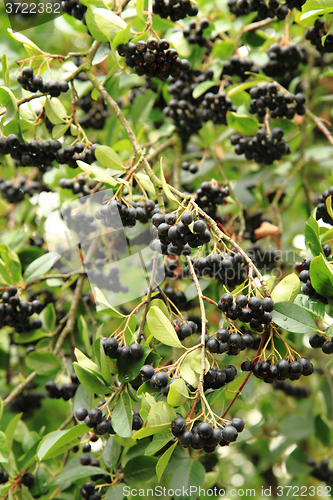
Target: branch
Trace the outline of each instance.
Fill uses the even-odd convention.
[[[138,342],[140,341],[141,336],[144,336],[144,329],[147,315],[151,299],[152,290],[156,275],[158,258],[159,258],[159,253],[155,252],[153,259],[152,271],[148,289],[147,297],[143,314],[139,335]]]
[[[307,108],[306,113],[306,114],[311,120],[325,136],[331,145],[333,146],[333,138],[332,134],[328,128],[324,125],[323,120],[315,115],[308,109]]]

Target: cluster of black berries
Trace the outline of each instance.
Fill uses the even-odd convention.
[[[62,0],[60,5],[63,12],[74,17],[80,21],[84,22],[86,25],[85,18],[87,7],[79,2],[78,0]]]
[[[233,76],[235,75],[240,77],[243,81],[248,78],[247,72],[255,73],[259,73],[259,69],[254,63],[251,59],[239,57],[238,55],[232,55],[228,61],[223,62],[223,69],[221,75],[222,79],[224,75]]]
[[[312,285],[310,275],[310,267],[312,260],[311,258],[306,258],[302,261],[301,265],[303,269],[299,276],[300,281],[305,284],[302,288],[302,293],[311,297],[316,298],[320,300],[324,303],[327,303],[327,298],[323,296],[316,292]],[[331,246],[325,243],[322,247],[325,256],[328,257],[331,255]]]
[[[294,397],[296,399],[301,399],[308,398],[311,394],[311,389],[307,387],[303,386],[293,386],[291,383],[283,381],[275,381],[273,385],[274,389],[283,391],[286,395]]]
[[[81,176],[82,177],[78,177],[76,180],[65,178],[61,178],[59,181],[59,186],[64,189],[70,189],[73,193],[74,194],[80,194],[80,196],[87,196],[91,194],[91,189],[94,187],[88,187],[86,178]],[[0,184],[0,188],[1,190],[1,186]]]
[[[179,444],[185,448],[191,447],[197,450],[203,449],[207,453],[213,453],[218,445],[222,446],[226,446],[237,440],[238,433],[242,432],[245,426],[245,423],[243,419],[235,417],[229,422],[218,424],[215,428],[208,422],[195,421],[191,430],[186,430],[186,421],[179,413],[177,416],[171,423],[171,430],[174,436],[177,437]]]
[[[0,154],[10,154],[13,159],[22,167],[31,166],[42,168],[45,167],[53,167],[52,162],[56,159],[56,155],[62,144],[56,140],[45,140],[40,142],[36,140],[34,140],[29,143],[22,143],[19,137],[15,134],[9,134],[7,138],[3,137],[0,137]]]
[[[83,498],[87,500],[101,500],[102,496],[100,492],[95,489],[95,483],[91,481],[87,481],[80,489],[80,493]]]
[[[310,41],[310,43],[316,47],[316,48],[321,54],[326,53],[333,53],[333,35],[329,34],[325,39],[324,45],[322,42],[322,37],[326,35],[328,30],[325,25],[325,21],[319,17],[315,22],[313,28],[308,28],[305,35],[306,39]]]
[[[299,64],[305,64],[307,59],[305,51],[295,44],[291,44],[281,47],[280,44],[276,42],[270,46],[267,52],[269,59],[268,63],[262,68],[266,75],[278,79],[290,74],[294,74],[298,69]]]
[[[140,40],[135,43],[130,41],[125,45],[122,44],[117,47],[117,51],[120,56],[125,58],[125,64],[130,67],[135,69],[136,74],[140,76],[145,75],[149,77],[158,77],[164,80],[170,76],[177,77],[182,73],[190,70],[190,64],[188,60],[178,58],[178,52],[174,49],[170,49],[170,43],[165,39],[158,40],[152,36],[146,41]]]
[[[189,161],[183,161],[181,165],[181,169],[185,171],[189,171],[190,173],[194,174],[198,172],[198,165],[194,163],[190,163]]]
[[[276,364],[272,364],[272,360],[270,359],[254,363],[250,361],[246,361],[242,363],[241,368],[244,371],[252,371],[257,378],[261,379],[266,383],[272,384],[275,380],[282,381],[289,379],[290,380],[300,380],[301,375],[308,376],[312,374],[314,370],[312,363],[306,357],[302,357],[297,360],[290,361],[287,359],[280,359]]]
[[[204,100],[202,102],[202,111],[201,115],[204,122],[212,120],[215,125],[222,124],[227,125],[226,116],[228,111],[237,111],[237,107],[232,105],[232,102],[230,98],[228,98],[224,92],[218,92],[216,95],[211,92],[207,92],[204,96]]]
[[[262,300],[258,297],[254,296],[249,299],[246,295],[240,295],[234,299],[233,295],[230,293],[224,293],[218,303],[218,308],[225,313],[227,317],[233,320],[238,319],[245,323],[249,323],[251,328],[257,331],[262,331],[262,325],[269,324],[272,319],[272,312],[274,308],[274,303],[271,298],[267,297]]]
[[[328,189],[327,189],[319,196],[317,200],[316,215],[316,220],[320,220],[321,219],[327,224],[329,224],[333,226],[333,220],[329,214],[327,210],[326,203],[326,199],[333,195],[333,186]],[[333,199],[332,197],[331,204],[332,209],[333,207]]]
[[[66,146],[63,148],[59,148],[56,154],[56,161],[60,164],[66,164],[70,167],[74,169],[78,167],[76,161],[79,160],[89,164],[93,163],[96,159],[95,154],[96,147],[100,144],[92,144],[91,149],[86,149],[85,145],[81,142],[77,142],[74,146],[70,145]]]
[[[53,380],[47,381],[45,384],[45,388],[47,391],[47,396],[52,399],[63,399],[64,401],[68,401],[75,396],[76,391],[80,383],[76,375],[77,374],[71,374],[71,382],[58,387]]]
[[[88,128],[92,128],[97,130],[101,130],[104,128],[105,122],[110,113],[107,109],[105,102],[101,96],[97,101],[93,100],[90,92],[77,101],[77,105],[84,111],[85,115],[81,118],[79,118],[79,123],[84,129]]]
[[[276,160],[281,160],[282,157],[291,153],[291,148],[282,138],[285,132],[279,127],[275,127],[269,135],[264,128],[259,129],[255,136],[251,138],[244,137],[237,134],[231,136],[231,144],[235,146],[235,152],[238,156],[244,154],[247,160],[253,160],[260,164],[271,165]]]
[[[24,66],[21,72],[17,76],[17,80],[22,86],[26,90],[31,92],[35,92],[39,91],[45,94],[48,94],[52,97],[58,97],[62,93],[66,93],[69,89],[69,85],[66,80],[60,81],[53,79],[48,82],[44,82],[42,77],[39,75],[33,75],[33,68],[29,66]]]
[[[210,276],[231,288],[235,285],[242,283],[246,279],[247,273],[247,267],[241,254],[237,253],[233,255],[228,253],[213,253],[206,257],[200,257],[193,261],[193,265],[197,276]],[[190,275],[189,269],[185,267],[185,273]]]
[[[102,225],[116,229],[120,229],[124,227],[134,227],[137,221],[145,224],[153,215],[159,211],[159,207],[154,201],[150,200],[139,202],[129,201],[121,202],[115,199],[111,200],[109,199],[108,195],[106,195],[102,206],[96,211],[95,216],[96,219],[101,220]]]
[[[227,365],[223,370],[212,367],[205,373],[204,378],[204,390],[213,389],[213,390],[218,389],[231,382],[234,380],[237,374],[237,370],[235,366],[231,365]],[[199,343],[201,340],[199,337]]]
[[[169,383],[169,377],[168,373],[164,371],[160,371],[156,372],[153,366],[149,365],[143,365],[140,371],[140,375],[143,382],[150,382],[151,387],[155,389],[159,389],[163,395],[167,396],[169,389],[170,384]]]
[[[200,208],[202,208],[208,215],[214,219],[216,219],[217,211],[217,205],[221,205],[225,204],[225,199],[229,196],[230,192],[228,187],[222,187],[216,183],[212,184],[208,181],[204,181],[196,191],[196,202]]]
[[[143,351],[142,347],[139,343],[135,343],[129,346],[123,345],[125,346],[119,346],[119,343],[117,339],[113,337],[106,338],[105,337],[101,339],[101,343],[104,349],[105,354],[112,359],[126,359],[130,358],[137,359],[141,358]]]
[[[61,210],[61,214],[69,230],[74,230],[78,234],[80,238],[86,238],[87,234],[89,234],[93,232],[97,229],[97,225],[93,214],[86,214],[81,211],[72,214],[71,208],[68,206]]]
[[[300,115],[304,115],[306,111],[306,107],[304,106],[306,99],[305,95],[301,93],[294,94],[290,93],[286,94],[277,90],[277,86],[274,83],[270,83],[262,86],[256,86],[250,89],[250,95],[252,99],[249,106],[249,112],[253,114],[257,114],[261,122],[263,122],[266,113],[266,109],[270,110],[271,118],[284,117],[291,119],[297,114]]]
[[[307,462],[308,465],[313,469],[310,473],[311,476],[319,480],[327,483],[333,485],[333,471],[329,466],[329,460],[325,459],[318,463],[313,459],[309,458]]]
[[[111,420],[103,417],[103,411],[99,408],[94,408],[88,412],[86,408],[83,407],[76,410],[75,415],[76,419],[81,422],[84,421],[88,428],[92,428],[96,435],[103,435],[107,433],[110,434],[116,434],[112,427]]]
[[[8,482],[9,478],[8,473],[4,471],[1,468],[0,470],[0,484],[4,484]]]
[[[153,13],[158,14],[162,18],[166,19],[166,18],[170,17],[171,21],[178,21],[179,19],[183,19],[188,16],[196,16],[198,13],[198,7],[190,2],[190,0],[154,0],[153,5]]]
[[[32,196],[42,190],[49,191],[48,188],[43,186],[40,181],[36,180],[29,179],[23,176],[18,177],[20,178],[15,178],[3,180],[0,179],[0,188],[1,196],[5,199],[10,203],[18,203],[23,200],[25,195]]]
[[[275,16],[280,20],[284,20],[289,11],[287,5],[280,5],[279,0],[269,0],[268,5],[266,4],[264,0],[228,0],[228,6],[231,12],[237,17],[247,14],[251,12],[257,12],[257,20],[263,20],[269,18],[274,18]]]
[[[190,307],[190,303],[187,299],[186,296],[182,290],[175,290],[171,288],[160,288],[165,294],[171,302],[170,306],[176,313],[176,309],[173,308],[172,303],[179,310],[186,310]],[[162,293],[158,293],[158,294],[154,296],[154,299],[160,299],[165,300],[165,299]],[[170,274],[168,276],[168,271],[166,271],[166,277],[174,277],[173,270],[170,270]],[[174,262],[178,265],[178,261],[174,260],[170,260],[167,264]],[[153,292],[159,292],[158,288]],[[172,276],[170,275],[172,271]],[[167,268],[170,269],[170,267]]]
[[[26,390],[17,396],[14,397],[10,404],[10,408],[13,413],[19,413],[30,414],[33,410],[37,410],[41,408],[42,404],[42,400],[44,399],[44,394],[37,392],[32,392],[30,387],[27,387]]]
[[[0,306],[0,328],[7,326],[14,327],[15,332],[20,333],[30,332],[39,329],[42,325],[40,318],[35,318],[30,322],[29,318],[35,313],[40,313],[44,307],[39,300],[35,300],[30,303],[21,300],[17,295],[17,288],[14,286],[9,286],[6,291],[2,294]]]
[[[211,234],[205,222],[200,220],[193,221],[193,216],[189,211],[182,214],[180,221],[176,225],[177,219],[176,213],[170,213],[165,215],[161,213],[157,213],[153,215],[152,220],[154,226],[151,231],[152,236],[156,238],[151,241],[150,246],[151,250],[156,251],[165,255],[191,255],[191,249],[200,247],[211,240]],[[193,222],[193,233],[189,227]]]
[[[194,20],[189,23],[188,26],[182,29],[183,36],[187,39],[190,44],[197,44],[201,47],[205,47],[211,49],[207,39],[203,34],[203,32],[209,25],[209,19],[204,17],[199,20],[199,26],[195,20]]]
[[[175,320],[175,330],[179,339],[181,341],[195,333],[196,333],[197,329],[197,325],[195,322],[191,321],[182,322],[178,320]]]
[[[237,355],[242,350],[249,348],[253,345],[254,339],[250,333],[237,333],[239,332],[230,333],[226,328],[221,328],[216,332],[216,336],[211,337],[207,341],[206,346],[209,351],[213,353],[226,353],[229,355]]]
[[[310,337],[309,342],[311,347],[316,349],[317,348],[321,348],[324,353],[327,354],[332,354],[333,352],[333,338],[329,339],[325,339],[327,338],[323,335],[315,334]]]
[[[102,288],[115,293],[120,293],[118,292],[127,293],[128,291],[128,286],[120,283],[120,279],[119,268],[115,266],[108,266],[105,270],[103,269],[105,262],[101,259],[96,259],[95,261],[96,269],[91,269],[91,262],[84,262],[87,270],[88,268],[88,273],[89,281],[96,284],[100,288]]]

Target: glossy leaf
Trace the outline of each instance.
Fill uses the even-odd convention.
[[[314,321],[309,313],[304,309],[298,305],[288,302],[280,302],[275,304],[273,313],[272,314],[273,318],[273,322],[277,325],[286,330],[297,333],[316,333],[318,329]]]
[[[29,354],[26,358],[26,363],[28,367],[32,370],[36,371],[37,374],[42,375],[46,375],[52,373],[57,370],[60,370],[62,365],[60,360],[55,354],[47,352],[35,351]]]
[[[149,310],[147,316],[147,323],[150,331],[154,337],[162,343],[166,345],[177,347],[183,347],[179,340],[177,335],[173,326],[168,319],[156,306],[152,306]]]

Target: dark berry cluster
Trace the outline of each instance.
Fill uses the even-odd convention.
[[[150,381],[150,385],[155,389],[159,389],[163,395],[167,396],[169,389],[170,384],[169,383],[169,377],[168,373],[164,371],[160,371],[156,372],[153,366],[149,365],[143,365],[140,371],[141,378],[144,383]]]
[[[251,347],[253,344],[254,340],[252,336],[249,332],[245,333],[240,333],[236,332],[230,333],[229,329],[221,328],[216,332],[216,336],[210,337],[206,344],[208,350],[213,353],[226,353],[229,355],[237,355],[241,351]]]
[[[304,284],[302,288],[302,293],[311,297],[316,298],[320,300],[324,303],[327,303],[327,298],[323,296],[316,292],[312,285],[310,275],[310,266],[313,258],[304,258],[300,266],[304,269],[300,273],[299,277],[300,281]],[[322,246],[325,256],[328,257],[331,255],[331,248],[327,243]]]
[[[305,51],[301,49],[298,45],[292,43],[281,47],[279,43],[276,42],[270,46],[267,53],[269,60],[267,64],[262,69],[267,76],[278,79],[290,74],[294,74],[298,69],[299,64],[305,64],[307,57]]]
[[[290,93],[286,94],[278,90],[276,85],[274,83],[270,83],[262,86],[256,86],[250,89],[250,95],[252,99],[249,106],[249,112],[253,114],[257,114],[261,122],[263,122],[266,113],[266,109],[270,110],[271,118],[284,117],[291,119],[296,115],[304,115],[306,111],[306,107],[304,106],[306,99],[305,95],[301,93],[294,94]]]
[[[87,234],[89,234],[93,232],[97,229],[97,225],[93,214],[86,214],[82,211],[77,212],[73,213],[70,207],[68,206],[61,210],[61,214],[69,230],[74,230],[81,238],[86,238]]]
[[[171,302],[170,306],[173,309],[172,303],[179,310],[186,310],[190,307],[190,303],[187,300],[186,296],[182,290],[175,290],[172,288],[160,288]],[[174,260],[167,261],[167,266],[166,277],[174,277],[174,270],[173,266],[168,263],[173,261],[178,268],[178,261]],[[162,293],[158,293],[158,294],[154,296],[154,299],[158,298],[159,299],[165,300],[165,299]],[[158,292],[159,290],[157,289],[153,292]],[[176,309],[173,311],[176,312]]]
[[[53,166],[52,163],[56,158],[57,153],[61,147],[61,143],[56,140],[45,140],[40,142],[36,140],[34,140],[29,143],[21,142],[20,138],[15,134],[9,134],[7,138],[3,137],[0,137],[0,154],[10,154],[12,158],[16,161],[18,165],[23,167],[30,166],[42,168],[49,168]]]
[[[134,227],[137,221],[145,224],[153,215],[159,211],[158,205],[152,200],[138,202],[132,201],[123,201],[121,202],[115,199],[110,200],[109,196],[106,195],[102,206],[96,211],[95,216],[96,219],[101,220],[102,225],[116,229],[120,229],[123,227]]]
[[[196,16],[198,13],[198,7],[190,2],[190,0],[154,0],[153,5],[153,12],[161,17],[165,19],[170,17],[171,21],[178,21],[179,19],[183,19],[188,16]]]
[[[24,333],[33,331],[41,328],[42,324],[41,320],[38,318],[34,318],[31,322],[29,318],[35,313],[39,313],[43,310],[43,305],[39,300],[35,300],[30,303],[26,301],[22,301],[17,295],[17,288],[14,286],[9,286],[6,291],[2,294],[0,306],[0,328],[7,326],[13,327],[16,333]]]
[[[264,0],[228,0],[228,5],[231,13],[232,13],[237,17],[247,14],[251,12],[257,12],[257,20],[263,20],[267,18],[274,18],[275,16],[280,20],[284,20],[289,11],[287,5],[280,5],[279,0],[269,0],[268,6]]]
[[[85,260],[84,263],[85,267],[88,271],[88,275],[90,283],[95,283],[98,287],[117,293],[121,292],[126,294],[128,291],[128,286],[120,283],[120,275],[118,266],[112,266],[108,265],[107,266],[101,255],[101,258],[96,258],[93,262]],[[95,268],[91,268],[94,263]]]
[[[198,172],[198,165],[194,163],[190,163],[189,161],[183,161],[181,165],[181,169],[185,171],[189,171],[190,173],[194,174]]]
[[[142,347],[139,343],[135,343],[129,346],[125,345],[119,347],[119,343],[117,339],[113,337],[109,337],[107,338],[105,337],[100,340],[104,349],[105,354],[112,359],[127,359],[131,358],[133,359],[137,359],[141,358],[143,351]]]
[[[321,348],[324,353],[327,354],[332,354],[333,352],[333,338],[329,339],[322,335],[316,334],[315,334],[310,337],[309,342],[311,347],[317,349],[317,348]]]
[[[76,161],[79,160],[89,164],[93,163],[96,159],[95,155],[95,151],[98,144],[92,144],[89,150],[82,142],[76,142],[74,146],[72,145],[68,145],[63,148],[59,148],[56,154],[56,161],[60,164],[66,164],[70,167],[74,169],[78,167]]]
[[[245,426],[244,420],[240,418],[234,418],[229,422],[218,424],[215,428],[208,422],[195,421],[191,430],[186,430],[186,421],[179,413],[177,416],[171,423],[171,430],[174,436],[177,437],[179,444],[185,448],[191,447],[196,450],[202,449],[207,453],[213,453],[218,445],[223,446],[227,446],[232,442],[236,441],[239,432],[242,432]]]
[[[96,101],[91,98],[91,92],[77,100],[77,104],[85,113],[84,117],[79,118],[79,123],[84,129],[88,128],[92,128],[98,130],[103,130],[106,120],[110,113],[107,109],[105,102],[101,97]]]
[[[328,30],[327,30],[324,19],[318,18],[315,22],[313,28],[308,28],[305,35],[306,39],[310,41],[310,43],[316,47],[316,48],[321,54],[326,53],[333,53],[333,34],[326,35]],[[324,45],[322,42],[322,37],[327,35],[324,42]]]
[[[239,76],[242,80],[246,80],[248,77],[247,72],[255,73],[259,73],[259,69],[254,63],[251,59],[239,57],[238,55],[232,55],[229,60],[224,62],[222,71],[221,78],[225,75],[232,76]]]
[[[66,93],[69,89],[69,85],[66,80],[60,81],[53,79],[48,82],[43,81],[43,78],[39,75],[33,75],[33,68],[29,66],[24,66],[21,72],[17,76],[17,80],[22,86],[26,90],[31,92],[35,92],[39,91],[45,94],[48,94],[52,97],[59,97],[61,93]]]
[[[122,44],[117,47],[118,54],[125,58],[125,64],[130,67],[135,69],[136,74],[140,76],[145,75],[149,77],[158,77],[164,80],[170,76],[177,77],[182,73],[190,70],[190,64],[188,60],[179,58],[176,50],[171,48],[167,39],[156,40],[153,36],[146,41],[140,40],[135,43],[129,42],[125,45]]]
[[[63,12],[68,14],[85,23],[86,25],[85,18],[87,7],[79,2],[79,0],[62,0],[60,6],[61,4],[61,9]]]
[[[190,212],[184,212],[176,225],[177,217],[175,213],[163,214],[159,213],[153,214],[152,221],[154,225],[151,232],[154,239],[150,242],[150,247],[153,251],[157,251],[165,255],[191,255],[191,249],[200,247],[211,240],[211,234],[205,222],[201,220],[194,221],[193,216]],[[193,222],[193,232],[189,227]]]
[[[230,192],[228,187],[222,187],[217,183],[212,183],[207,181],[203,181],[196,192],[196,202],[200,208],[202,208],[208,215],[214,219],[216,219],[217,213],[217,205],[221,205],[225,204],[225,199],[229,196]]]
[[[9,478],[8,473],[4,471],[1,468],[0,470],[0,484],[4,484],[8,482]]]
[[[231,293],[224,293],[218,303],[218,308],[225,313],[227,317],[233,320],[238,319],[245,323],[249,323],[251,328],[257,331],[262,331],[263,327],[262,326],[270,323],[272,319],[272,312],[274,308],[274,303],[271,298],[267,297],[262,300],[258,297],[254,296],[249,299],[246,295],[239,295],[235,299]]]
[[[258,245],[254,245],[249,247],[246,253],[257,266],[263,269],[268,268],[274,267],[280,259],[280,251],[272,249],[267,249],[267,250],[262,247]],[[244,233],[244,239],[251,239],[252,242],[255,241],[254,228],[250,231]]]
[[[190,44],[197,44],[201,47],[205,47],[210,51],[210,46],[207,39],[203,34],[203,32],[209,25],[209,19],[204,17],[199,20],[199,24],[194,20],[189,23],[188,26],[182,29],[183,36],[187,39]]]
[[[256,135],[251,138],[244,137],[240,135],[236,135],[231,136],[231,144],[235,146],[235,153],[239,155],[245,154],[246,159],[255,161],[258,163],[266,165],[271,165],[276,160],[281,160],[282,157],[291,153],[291,148],[283,139],[284,131],[279,127],[275,127],[269,135],[264,128],[259,129]]]
[[[175,324],[175,330],[178,336],[178,337],[181,341],[195,333],[196,333],[197,329],[197,325],[195,322],[191,321],[182,322],[176,319]]]
[[[333,220],[329,214],[327,210],[326,203],[326,199],[333,195],[333,186],[328,189],[327,189],[318,197],[317,201],[316,216],[316,220],[320,220],[321,219],[327,224],[329,224],[333,226]],[[333,209],[333,197],[331,200],[331,206]]]
[[[294,397],[296,399],[301,399],[308,398],[311,394],[312,390],[308,387],[302,386],[294,386],[290,383],[285,381],[275,381],[273,385],[274,390],[279,390],[283,391],[286,395]]]
[[[16,178],[8,179],[4,180],[0,180],[0,188],[1,196],[5,199],[10,203],[18,203],[23,200],[25,195],[31,196],[42,191],[50,191],[47,187],[43,186],[39,180],[35,180],[29,179],[23,176]]]
[[[42,401],[44,398],[44,394],[37,392],[32,392],[31,389],[33,388],[28,386],[22,393],[14,397],[10,404],[10,408],[13,413],[20,413],[29,414],[33,412],[33,410],[39,410],[42,406]]]
[[[103,411],[99,408],[94,408],[89,411],[83,407],[76,410],[75,415],[76,419],[81,422],[84,421],[85,424],[94,431],[95,435],[115,434],[111,423],[111,419],[105,418],[103,416]]]
[[[231,365],[227,365],[223,370],[212,367],[205,373],[204,378],[204,390],[213,389],[218,389],[231,382],[234,380],[237,374],[237,370],[235,366]],[[199,341],[200,343],[200,338]]]
[[[309,460],[308,458],[307,464],[313,469],[310,473],[311,476],[321,481],[323,481],[329,484],[333,485],[333,471],[329,466],[329,460],[327,459],[322,460],[321,462],[317,463],[314,459],[310,458]]]
[[[80,194],[81,197],[90,195],[91,193],[91,189],[96,186],[95,182],[90,188],[87,184],[87,181],[85,177],[79,176],[81,177],[79,177],[75,179],[61,178],[59,181],[59,186],[64,189],[68,189],[72,191],[73,194]],[[1,189],[1,184],[0,187]]]
[[[83,498],[87,500],[101,500],[102,496],[100,492],[96,490],[94,482],[90,481],[87,481],[80,489],[80,493]]]
[[[225,253],[213,253],[206,257],[200,257],[193,261],[193,265],[197,276],[209,276],[218,280],[229,287],[242,283],[247,278],[247,267],[241,254],[237,253],[233,254]],[[189,269],[185,268],[185,273],[190,274]]]
[[[275,380],[282,381],[289,379],[290,380],[300,380],[301,375],[308,376],[312,374],[314,370],[312,363],[306,357],[302,357],[297,360],[290,361],[287,359],[280,359],[276,364],[270,359],[261,361],[254,363],[250,361],[246,361],[242,363],[241,368],[244,371],[252,371],[257,378],[261,379],[266,383],[272,384]]]
[[[71,378],[71,382],[61,386],[56,384],[53,380],[47,381],[45,384],[45,388],[47,391],[47,396],[52,399],[63,399],[64,401],[68,401],[75,396],[76,391],[80,383],[76,375],[72,373]]]
[[[237,107],[232,105],[231,99],[226,96],[225,92],[218,92],[216,95],[211,92],[207,92],[204,96],[204,100],[202,102],[202,120],[205,122],[211,120],[215,125],[222,124],[227,125],[226,116],[228,111],[237,111]]]

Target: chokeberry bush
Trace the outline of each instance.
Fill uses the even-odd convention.
[[[331,496],[333,429],[333,180],[332,91],[333,85],[332,0],[197,0],[124,0],[117,2],[62,0],[60,18],[21,32],[11,30],[1,4],[0,152],[0,500],[120,500],[141,497],[180,499],[224,498],[242,498],[248,488],[254,498],[302,496],[316,498]],[[27,19],[23,8],[18,13],[21,26]]]

